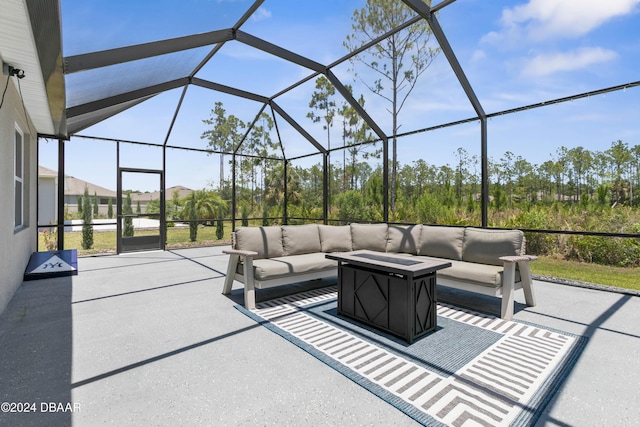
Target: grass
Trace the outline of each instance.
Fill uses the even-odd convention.
[[[597,264],[561,260],[548,257],[541,257],[531,264],[532,274],[581,281],[635,290],[640,290],[640,268],[631,268],[604,266]],[[225,227],[224,239],[218,240],[215,234],[215,227],[211,226],[199,228],[196,242],[189,242],[189,229],[169,227],[167,234],[167,249],[171,249],[225,244],[229,244],[231,240],[231,227]],[[65,249],[78,249],[78,256],[84,256],[98,254],[116,253],[116,231],[106,231],[104,232],[94,232],[94,244],[92,249],[88,250],[81,249],[82,232],[65,232]],[[43,234],[39,233],[39,250],[46,250]],[[136,230],[136,235],[157,234],[157,231]]]
[[[633,268],[604,266],[599,264],[560,260],[548,257],[539,257],[537,261],[531,263],[532,273],[538,275],[581,281],[604,285],[636,290],[640,290],[640,268]]]
[[[197,238],[197,242],[190,242],[189,233],[189,228],[185,227],[184,228],[170,227],[167,231],[166,249],[172,249],[202,246],[210,246],[224,244],[230,244],[231,238],[231,231],[230,227],[225,227],[225,231],[223,239],[217,239],[216,234],[216,228],[212,226],[207,226],[198,228]],[[115,231],[94,231],[93,236],[93,244],[92,248],[87,250],[82,249],[82,232],[66,232],[64,238],[64,243],[65,249],[77,249],[79,256],[84,256],[100,254],[115,254],[117,243]],[[152,235],[158,235],[158,230],[135,230],[135,236]],[[47,250],[43,234],[39,232],[39,251]]]

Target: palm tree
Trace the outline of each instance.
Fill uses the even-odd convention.
[[[189,220],[190,232],[190,241],[195,242],[197,238],[197,228],[200,220],[214,217],[216,212],[220,209],[221,213],[227,206],[225,201],[216,193],[204,190],[195,190],[188,197],[185,203],[182,211],[184,219]]]

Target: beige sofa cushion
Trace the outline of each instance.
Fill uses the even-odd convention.
[[[473,263],[461,261],[450,261],[453,266],[437,271],[436,280],[448,279],[455,280],[488,287],[496,288],[502,286],[504,268],[500,266]],[[516,273],[515,281],[516,283],[521,281],[519,272],[516,268]]]
[[[521,255],[521,249],[524,236],[523,232],[519,230],[493,230],[474,228],[469,227],[465,229],[462,260],[470,262],[493,265],[504,265],[498,257],[507,256]]]
[[[243,250],[249,250],[257,252],[259,254],[253,258],[258,259],[280,257],[284,255],[284,251],[282,241],[282,230],[280,226],[268,226],[264,227],[239,227],[236,231],[236,249]]]
[[[318,225],[321,247],[321,252],[348,252],[352,250],[351,229],[349,225],[343,226]]]
[[[406,226],[398,225],[388,225],[388,238],[386,250],[387,252],[398,253],[407,253],[415,255],[418,253],[418,250],[422,228],[422,224],[410,225]]]
[[[253,261],[254,275],[255,280],[265,280],[294,276],[300,274],[329,270],[335,270],[337,277],[337,261],[326,259],[324,253],[318,252],[314,253],[288,256],[279,258],[265,259],[261,259]],[[243,274],[242,270],[243,266],[239,263],[238,270],[239,274]]]
[[[461,227],[444,227],[423,225],[422,228],[418,253],[419,255],[443,258],[454,260],[462,260],[462,253],[465,229]]]
[[[369,250],[382,252],[386,251],[387,242],[388,226],[386,223],[378,224],[363,224],[351,223],[351,231],[353,250]]]
[[[320,238],[317,224],[308,224],[302,225],[282,226],[282,239],[284,254],[285,256],[321,252]]]

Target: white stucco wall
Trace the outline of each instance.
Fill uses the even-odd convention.
[[[38,211],[39,209],[38,218],[39,224],[45,225],[46,224],[55,224],[57,217],[57,190],[56,179],[51,177],[39,177],[38,202]]]
[[[0,188],[0,313],[2,313],[18,288],[22,283],[22,278],[31,253],[37,250],[37,193],[36,189],[37,181],[37,137],[32,123],[26,119],[24,109],[14,82],[10,81],[0,113]],[[24,220],[25,226],[19,229],[14,229],[14,139],[16,123],[24,135],[25,155],[24,186],[25,190],[26,208],[24,212]],[[0,87],[4,90],[7,76],[0,73]]]

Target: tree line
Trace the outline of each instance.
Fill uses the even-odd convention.
[[[366,108],[363,94],[354,94],[352,86],[344,85],[359,105],[348,103],[325,75],[316,78],[306,117],[326,130],[326,148],[331,151],[328,194],[324,194],[324,171],[321,163],[306,167],[287,164],[286,175],[282,149],[277,138],[272,138],[276,117],[263,112],[251,124],[227,114],[221,102],[216,102],[209,118],[203,121],[210,127],[202,136],[214,152],[236,154],[236,198],[242,217],[262,218],[262,223],[292,221],[298,218],[322,220],[324,196],[329,198],[329,220],[356,220],[379,221],[383,219],[384,186],[380,146],[367,142],[380,138],[357,110]],[[593,151],[581,146],[571,148],[559,147],[544,163],[536,164],[509,150],[499,157],[488,159],[490,226],[556,230],[598,231],[636,234],[640,229],[637,208],[640,204],[640,148],[616,139],[606,151]],[[420,158],[404,165],[398,161],[397,154],[401,147],[399,114],[416,85],[440,52],[440,48],[430,41],[432,34],[426,21],[419,20],[352,57],[350,71],[362,86],[386,103],[392,126],[388,164],[389,220],[394,222],[472,225],[480,225],[481,191],[480,158],[459,147],[454,153],[455,164],[433,165]],[[560,237],[528,233],[531,250],[539,254],[559,253],[565,257],[622,265],[638,264],[638,239],[620,241],[596,236]],[[414,15],[401,1],[367,0],[366,5],[352,14],[352,32],[342,44],[351,52],[408,22]],[[232,199],[231,184],[225,171],[224,154],[220,154],[220,177],[215,193],[227,202]],[[339,135],[340,141],[331,140],[333,135]]]

